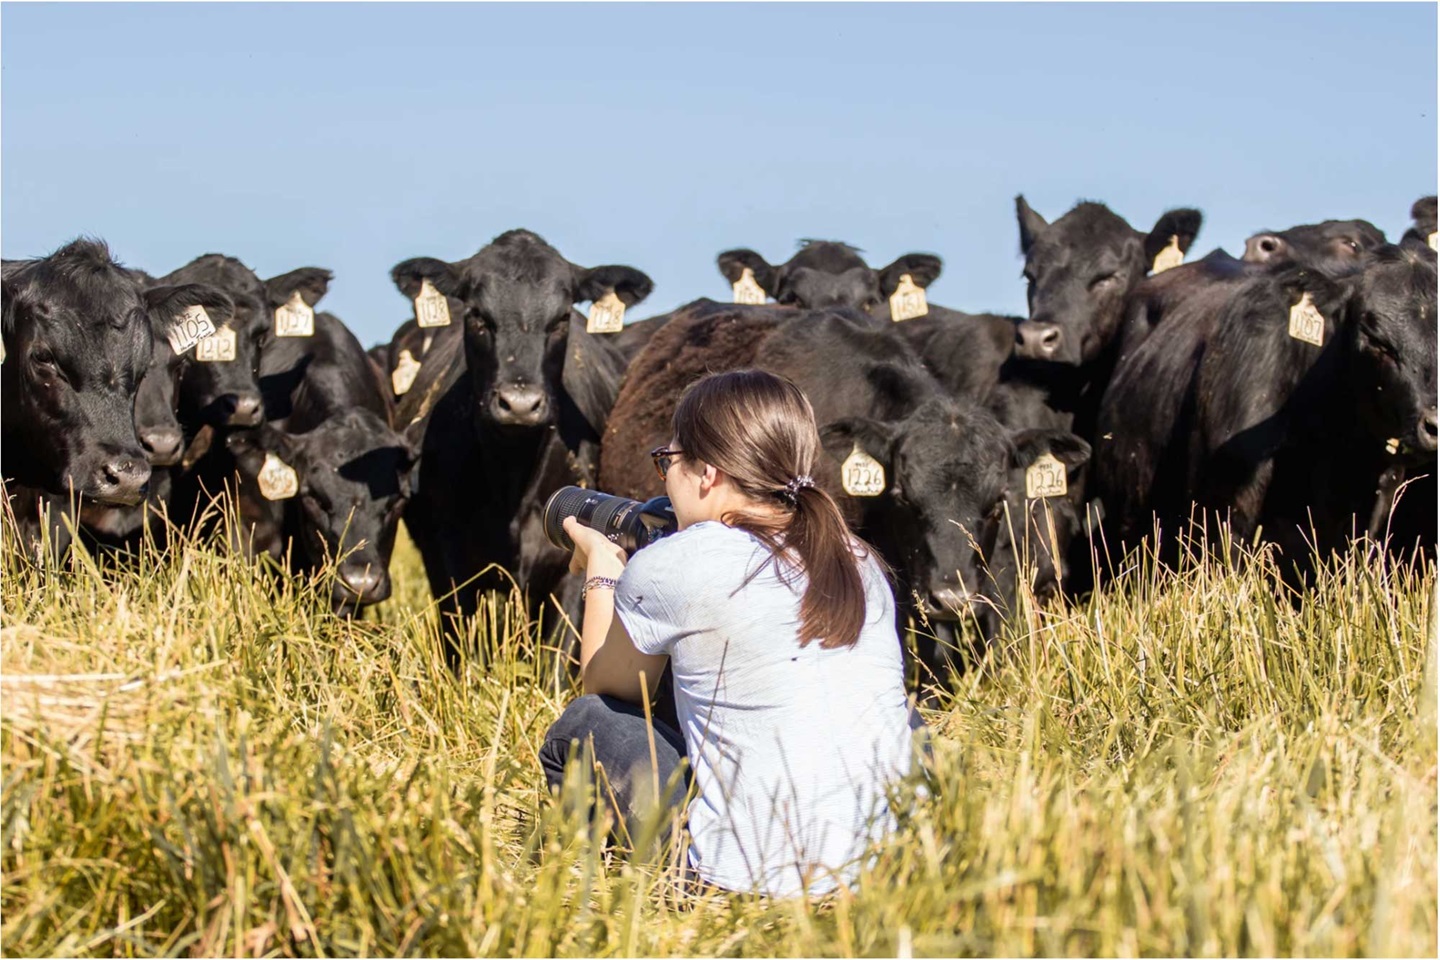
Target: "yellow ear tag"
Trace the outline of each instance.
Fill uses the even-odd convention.
[[[624,326],[625,305],[612,289],[601,298],[593,302],[587,318],[587,325],[586,329],[588,333],[613,333],[620,332]]]
[[[732,284],[734,299],[735,304],[762,305],[766,302],[766,293],[755,278],[753,271],[748,267],[743,269],[741,277]]]
[[[870,497],[879,496],[886,489],[886,479],[883,465],[862,450],[858,442],[853,447],[852,452],[842,464],[842,486],[846,493],[859,497]]]
[[[1154,259],[1151,270],[1152,274],[1158,274],[1183,263],[1185,254],[1180,248],[1178,236],[1172,235],[1167,246],[1158,253]]]
[[[430,279],[424,278],[420,290],[414,300],[415,313],[418,326],[422,328],[449,327],[451,320],[447,298],[435,288]]]
[[[1437,247],[1437,232],[1431,232],[1427,238],[1427,245],[1433,250],[1440,250],[1440,247]]]
[[[1400,444],[1399,438],[1390,438],[1386,441],[1385,450],[1388,455],[1394,455],[1399,452]]]
[[[1325,327],[1325,319],[1313,303],[1309,292],[1305,292],[1299,301],[1291,307],[1289,315],[1289,335],[1293,338],[1318,346],[1323,346]]]
[[[421,363],[415,359],[408,349],[401,352],[395,368],[391,374],[392,389],[395,395],[400,396],[408,392],[412,387],[421,368]]]
[[[286,303],[275,309],[274,318],[274,332],[277,337],[305,337],[312,336],[314,332],[314,309],[304,301],[298,289]]]
[[[230,362],[236,360],[236,332],[227,326],[222,326],[214,334],[201,338],[195,345],[195,360],[202,362]]]
[[[925,316],[928,312],[928,305],[924,290],[915,284],[910,273],[901,276],[896,289],[889,299],[892,321],[897,322]]]
[[[273,453],[267,452],[264,463],[258,475],[259,488],[263,496],[271,501],[293,498],[298,491],[298,476],[295,470]]]
[[[1046,452],[1036,459],[1026,470],[1026,498],[1035,499],[1062,496],[1066,495],[1068,491],[1067,471],[1064,465],[1050,453]]]
[[[197,304],[187,308],[175,322],[166,337],[175,355],[182,355],[197,344],[200,340],[215,333],[216,327],[209,317],[203,306]]]

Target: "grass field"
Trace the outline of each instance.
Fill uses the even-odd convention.
[[[1067,610],[1026,608],[987,667],[974,672],[928,716],[937,734],[927,796],[901,804],[902,829],[881,848],[856,889],[815,902],[681,896],[654,870],[605,857],[595,828],[544,797],[535,749],[573,690],[510,605],[497,598],[474,628],[479,654],[457,679],[442,667],[417,556],[403,539],[395,563],[396,596],[371,621],[346,623],[322,613],[325,584],[277,582],[236,558],[188,545],[131,573],[102,575],[85,557],[43,577],[5,553],[0,665],[3,669],[3,846],[0,897],[5,955],[983,955],[1436,955],[1437,818],[1433,573],[1391,569],[1360,551],[1330,566],[1304,602],[1279,601],[1261,563],[1236,574],[1210,562],[1168,575],[1142,564],[1098,598]]]

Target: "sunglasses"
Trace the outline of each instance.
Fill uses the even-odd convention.
[[[682,455],[684,451],[668,449],[662,446],[651,451],[650,456],[654,462],[657,473],[662,481],[665,481],[673,459]]]

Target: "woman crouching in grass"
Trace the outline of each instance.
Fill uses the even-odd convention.
[[[685,810],[690,837],[686,869],[705,882],[727,890],[779,896],[825,893],[854,880],[866,847],[894,824],[886,802],[886,786],[909,771],[912,763],[911,725],[892,590],[876,552],[850,533],[836,504],[810,477],[821,448],[812,407],[794,383],[763,371],[747,370],[708,376],[686,389],[675,411],[671,444],[653,453],[680,529],[628,559],[605,535],[567,519],[563,527],[576,545],[571,570],[586,574],[580,661],[584,696],[570,704],[548,733],[540,755],[551,789],[559,788],[573,743],[581,743],[606,772],[608,800],[622,825],[638,829],[653,784],[670,788],[666,802],[681,803],[685,763],[694,778],[694,797]],[[644,705],[669,661],[682,734],[662,722],[647,724]]]

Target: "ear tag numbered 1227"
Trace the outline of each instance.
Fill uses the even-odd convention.
[[[1310,292],[1305,292],[1299,301],[1290,308],[1288,333],[1292,338],[1313,344],[1318,347],[1323,346],[1325,330],[1325,319],[1313,303]]]
[[[898,285],[889,300],[892,321],[897,322],[922,317],[928,314],[928,305],[924,290],[913,282],[913,277],[909,274],[905,274],[900,277]]]
[[[1158,274],[1183,263],[1185,254],[1180,248],[1178,235],[1172,235],[1167,246],[1158,253],[1153,261],[1151,274]]]
[[[883,465],[864,451],[857,442],[854,446],[851,453],[841,465],[842,487],[847,494],[858,497],[875,497],[883,493],[886,487],[886,479]]]
[[[735,304],[756,305],[763,305],[766,301],[766,294],[764,290],[759,284],[750,268],[743,268],[741,277],[732,284],[733,300]]]
[[[214,333],[199,340],[195,345],[195,360],[202,362],[230,362],[236,360],[236,332],[228,326],[222,326]]]
[[[258,483],[263,496],[271,501],[293,498],[298,492],[298,476],[295,470],[273,453],[267,452],[264,463],[258,475]]]
[[[587,319],[586,331],[593,334],[620,332],[624,326],[625,305],[616,294],[614,290],[610,290],[602,297],[592,303]]]
[[[447,300],[444,294],[437,290],[429,278],[424,278],[420,290],[414,300],[415,313],[418,326],[425,329],[450,326],[451,318]]]
[[[415,359],[410,350],[406,349],[401,352],[395,368],[391,374],[392,390],[396,396],[401,396],[407,393],[413,385],[421,368],[421,363]]]
[[[202,305],[197,304],[186,308],[170,329],[167,338],[172,350],[177,356],[182,355],[195,346],[200,340],[215,333],[217,329]]]
[[[1067,471],[1064,465],[1050,453],[1046,452],[1036,459],[1027,469],[1025,474],[1027,499],[1035,499],[1064,496],[1068,493]]]
[[[276,308],[274,316],[274,332],[277,337],[308,337],[314,334],[314,309],[304,301],[298,289],[286,303]]]

